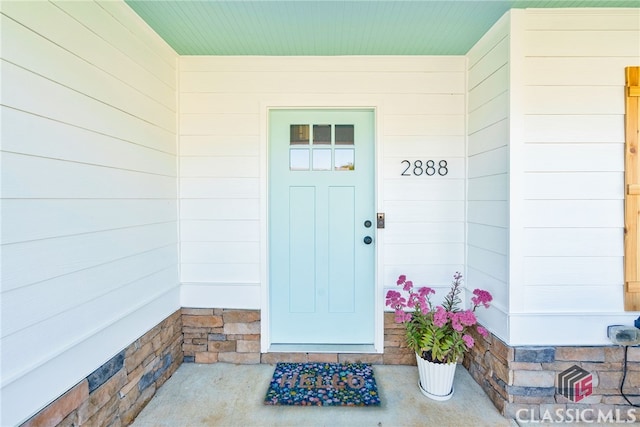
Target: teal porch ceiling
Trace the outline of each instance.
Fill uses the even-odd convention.
[[[255,1],[243,0],[230,1],[216,0],[124,0],[134,11],[180,55],[461,55],[466,53],[475,43],[508,9],[515,8],[640,7],[640,0],[450,0],[446,1],[428,0],[356,0],[344,1],[322,0]]]

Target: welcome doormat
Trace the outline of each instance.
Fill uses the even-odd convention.
[[[359,363],[349,364],[325,363],[277,363],[264,403],[268,405],[334,406],[380,406],[380,401],[373,370],[372,365]]]

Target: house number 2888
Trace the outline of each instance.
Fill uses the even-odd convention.
[[[401,163],[406,166],[400,176],[419,176],[423,175],[432,176],[436,174],[443,176],[448,175],[447,160],[441,160],[437,163],[433,160],[428,160],[424,162],[421,160],[414,160],[413,162],[409,160],[402,160]]]

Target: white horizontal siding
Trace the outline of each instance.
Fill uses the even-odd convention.
[[[467,154],[469,157],[502,147],[506,146],[505,139],[509,132],[509,121],[505,118],[497,122],[488,124],[488,126],[482,129],[468,135]]]
[[[467,228],[467,241],[470,246],[481,247],[493,252],[504,255],[508,255],[508,230],[503,227],[492,226],[484,224],[470,223]]]
[[[46,77],[20,67],[3,59],[1,63],[3,76],[3,81],[12,81],[11,85],[3,84],[3,105],[75,127],[86,129],[136,144],[147,145],[158,150],[174,153],[174,137],[171,131],[164,129],[108,104],[96,100],[91,97],[50,80]],[[120,123],[121,126],[114,127],[113,123]]]
[[[158,44],[157,40],[150,40],[139,34],[144,34],[148,26],[134,23],[130,17],[121,22],[119,18],[123,16],[122,12],[116,19],[112,16],[114,9],[106,5],[107,1],[97,2],[70,2],[63,0],[54,0],[55,5],[70,15],[81,24],[91,29],[94,34],[106,40],[124,55],[136,62],[130,66],[144,69],[146,73],[152,75],[168,87],[175,89],[176,85],[175,66],[175,53],[165,44]],[[135,33],[136,37],[131,37],[131,33]]]
[[[469,179],[481,178],[498,175],[505,174],[505,165],[508,161],[508,150],[506,146],[505,146],[479,153],[470,157],[468,168]]]
[[[568,114],[560,115],[540,114],[538,115],[524,115],[523,120],[523,129],[524,137],[527,143],[546,143],[550,142],[559,143],[615,143],[624,144],[624,122],[623,115],[598,115]]]
[[[459,193],[464,191],[464,180],[460,179],[448,179],[417,177],[412,176],[408,177],[388,179],[384,184],[383,190],[385,195],[385,200],[392,201],[410,200],[415,201],[423,200],[452,201],[459,200]],[[400,174],[401,170],[397,173]]]
[[[460,93],[464,86],[464,74],[460,72],[409,72],[398,69],[392,72],[376,72],[375,79],[362,79],[362,73],[331,71],[319,72],[311,69],[299,74],[302,78],[292,80],[283,78],[283,73],[292,72],[284,68],[274,72],[262,70],[258,65],[254,71],[214,72],[192,72],[181,69],[180,90],[186,92],[213,92],[251,94],[264,93],[295,94],[300,92],[329,94],[337,93],[399,94],[431,93],[440,94]]]
[[[598,143],[584,144],[569,144],[555,143],[553,144],[528,144],[524,149],[525,160],[524,165],[526,172],[618,172],[624,169],[624,144],[602,144]]]
[[[468,125],[469,135],[500,122],[506,118],[509,113],[508,92],[502,92],[479,106],[475,109],[471,111],[468,117]]]
[[[109,168],[136,171],[159,175],[167,175],[167,171],[175,166],[175,153],[160,150],[155,147],[147,146],[79,127],[69,125],[59,121],[48,119],[27,112],[5,107],[0,107],[0,112],[3,118],[3,142],[2,147],[4,151],[54,159],[59,159]],[[24,129],[30,129],[30,138],[23,138]],[[114,156],[108,156],[101,155],[106,150],[112,152]]]
[[[525,32],[525,41],[527,45],[527,56],[551,56],[574,57],[597,56],[601,57],[612,56],[616,57],[625,56],[632,60],[636,57],[640,46],[640,41],[637,37],[637,29],[632,29],[620,31],[612,27],[606,30],[529,30]]]
[[[112,200],[98,199],[28,199],[17,198],[3,200],[2,205],[3,222],[12,226],[3,228],[2,239],[4,244],[24,242],[90,233],[172,222],[176,219],[177,204],[175,200],[157,199],[116,199]]]
[[[303,72],[316,71],[327,72],[331,71],[365,73],[374,70],[381,72],[442,72],[446,71],[455,72],[460,72],[461,60],[460,56],[396,56],[392,58],[384,56],[343,56],[339,58],[297,56],[285,57],[278,57],[276,61],[262,57],[253,57],[247,61],[247,57],[235,56],[226,56],[222,62],[220,57],[180,56],[181,71],[200,72],[228,72],[251,71],[278,72],[285,70],[298,73]]]
[[[3,260],[6,264],[3,273],[3,290],[7,291],[31,285],[49,278],[72,273],[79,270],[89,268],[139,253],[176,243],[174,221],[157,224],[148,224],[105,231],[81,233],[76,235],[16,243],[3,245]]]
[[[586,276],[575,275],[575,279],[564,282],[556,275],[551,285],[538,284],[525,287],[524,294],[528,309],[534,313],[576,313],[575,315],[585,316],[594,315],[600,312],[610,313],[602,308],[617,304],[617,298],[623,298],[623,286],[617,283],[590,284],[590,278]],[[626,324],[632,324],[634,319],[629,317],[628,313],[620,312],[620,315],[627,315]],[[599,325],[600,331],[606,331],[607,323]],[[596,342],[596,337],[590,337],[591,342]],[[522,340],[525,338],[520,336],[513,339]],[[573,342],[570,338],[566,338],[569,342]],[[593,270],[587,266],[587,271]],[[555,342],[560,339],[554,337]],[[599,295],[595,299],[594,295]],[[532,339],[528,336],[527,340]]]
[[[525,285],[530,286],[562,284],[562,287],[572,287],[586,285],[618,285],[623,282],[623,259],[615,253],[608,256],[545,256],[527,257],[524,262],[525,278]]]
[[[468,181],[467,187],[468,189],[468,201],[478,201],[482,200],[486,201],[495,200],[504,201],[508,200],[508,181],[504,174],[497,174],[493,175],[477,177]]]
[[[386,94],[384,101],[385,114],[394,115],[460,115],[460,112],[464,110],[465,96],[458,91],[443,94],[437,93],[422,93],[418,89],[416,93],[402,94]]]
[[[240,298],[238,292],[245,292],[250,284],[261,286],[260,272],[262,235],[266,222],[259,208],[267,202],[261,199],[260,181],[267,153],[262,120],[267,106],[343,107],[365,106],[378,108],[377,142],[378,160],[378,210],[387,214],[387,228],[378,232],[380,279],[384,287],[393,287],[399,270],[406,274],[418,273],[446,285],[464,262],[465,118],[465,84],[464,57],[295,57],[181,57],[180,98],[180,170],[182,263],[183,301],[211,301],[214,295],[217,306],[238,306]],[[447,176],[400,176],[405,168],[403,161],[447,161]]]
[[[226,263],[247,263],[258,258],[259,254],[259,246],[257,242],[181,242],[181,252],[184,259],[193,262],[205,262],[213,260],[217,263],[223,264]]]
[[[165,175],[150,174],[139,170],[129,170],[98,166],[59,159],[54,159],[24,154],[4,152],[2,158],[3,177],[2,192],[5,198],[110,198],[153,198],[170,199],[175,193],[176,185],[174,173],[175,167]],[[40,172],[35,175],[33,171]]]
[[[255,177],[238,177],[234,178],[216,177],[184,177],[181,179],[180,190],[182,197],[189,198],[254,198],[259,196],[259,178]]]
[[[468,251],[468,266],[474,270],[481,271],[485,274],[502,282],[506,282],[508,278],[507,256],[482,247],[477,247],[469,244]],[[502,303],[502,301],[498,301],[498,303]],[[473,285],[474,287],[479,285]]]
[[[190,135],[197,136],[201,135],[209,137],[248,136],[253,136],[257,137],[259,133],[260,118],[258,114],[195,114],[181,114],[180,119],[180,127],[181,135]]]
[[[180,139],[180,153],[181,157],[190,156],[252,156],[259,156],[259,145],[256,140],[255,135],[210,135],[198,136],[182,135]]]
[[[167,43],[158,43],[158,35],[147,25],[140,25],[140,20],[137,14],[132,14],[131,9],[125,2],[106,0],[96,0],[95,2],[106,11],[129,33],[134,37],[128,39],[127,46],[122,46],[121,49],[130,49],[129,45],[141,46],[151,51],[155,55],[162,59],[166,63],[173,67],[175,66],[176,58],[176,53]],[[175,88],[176,82],[176,78],[174,74],[172,78],[167,80],[165,84]]]
[[[557,57],[553,56],[533,57],[529,56],[524,58],[524,69],[523,77],[529,85],[544,86],[577,86],[582,88],[587,87],[591,89],[596,89],[601,86],[620,86],[625,84],[625,74],[618,71],[624,68],[630,63],[629,57],[615,57],[609,56],[605,57],[591,56],[577,58]]]
[[[506,13],[476,44],[468,53],[468,74],[467,78],[468,92],[467,191],[466,222],[467,244],[466,248],[467,286],[472,289],[477,288],[485,289],[493,294],[494,313],[479,313],[481,322],[502,339],[508,340],[509,281],[508,274],[509,255],[507,251],[509,235],[508,193],[509,171],[509,82],[510,16]]]
[[[122,43],[123,34],[144,31],[135,28],[131,31],[132,26],[148,27],[135,16],[136,21],[122,22],[90,5],[78,8],[68,8],[64,1],[53,3],[43,2],[36,8],[28,2],[3,2],[3,14],[28,28],[51,42],[50,50],[57,51],[59,46],[114,76],[127,86],[136,88],[151,98],[156,99],[166,106],[171,107],[175,102],[174,91],[177,83],[170,70],[175,68],[174,57],[167,56],[167,44],[159,48],[157,35],[152,41],[143,41],[142,45],[138,44],[135,37],[126,37],[127,42]],[[95,22],[87,27],[84,21],[91,15],[79,10],[81,8],[93,8],[92,14],[99,13],[98,19],[107,30],[98,35],[94,29]],[[159,56],[166,63],[162,66],[147,64],[144,58],[147,54],[142,51],[148,51],[150,56]],[[136,44],[139,48],[134,55],[130,53]],[[104,10],[106,1],[97,4]]]
[[[385,204],[386,213],[391,217],[395,218],[400,222],[419,222],[423,221],[428,222],[464,221],[464,201],[455,201],[439,200],[437,201],[387,201]]]
[[[181,230],[182,242],[218,241],[222,242],[231,241],[258,241],[255,237],[259,235],[260,222],[256,220],[250,221],[234,220],[224,221],[190,220],[183,220],[181,223]]]
[[[233,283],[183,282],[180,289],[182,305],[186,307],[207,308],[222,306],[233,309],[254,309],[260,306],[261,302],[261,288],[259,284],[253,283]],[[207,274],[206,278],[212,277]]]
[[[442,156],[453,156],[463,159],[465,152],[465,137],[462,135],[394,135],[389,137],[385,146],[385,160],[390,157],[411,159],[423,156],[425,152],[425,147],[428,147],[429,158],[442,158]]]
[[[450,260],[462,259],[464,255],[464,243],[452,243],[441,244],[431,243],[421,243],[417,244],[403,243],[402,245],[386,244],[383,250],[383,257],[386,263],[391,265],[400,266],[424,265],[451,264]]]
[[[225,199],[221,198],[213,199],[206,198],[196,199],[191,199],[183,198],[180,202],[180,213],[181,219],[186,220],[260,220],[260,208],[259,199],[241,199],[229,198]]]
[[[501,273],[498,269],[502,266],[506,266],[507,262],[503,260],[492,266],[491,271],[485,272],[484,266],[479,266],[480,268],[471,265],[467,265],[467,275],[466,280],[469,289],[481,288],[488,291],[494,296],[498,296],[503,292],[504,284],[504,278],[500,277]],[[510,315],[509,306],[504,304],[509,302],[502,299],[494,299],[491,303],[491,309],[481,311],[487,317],[483,317],[482,323],[488,325],[495,325],[501,322],[507,323]],[[507,325],[503,323],[502,328],[507,329]]]
[[[498,80],[497,84],[491,77],[491,75],[504,73],[504,66],[508,65],[509,51],[509,40],[508,15],[504,15],[494,26],[489,32],[485,34],[467,54],[469,70],[468,76],[469,100],[477,96],[472,94],[473,90],[477,88],[480,83],[487,83],[492,87],[500,87],[503,89],[490,92],[491,97],[507,89],[507,85],[503,82]]]
[[[563,114],[570,110],[575,115],[620,114],[624,114],[624,93],[619,86],[559,86],[555,85],[545,86],[536,85],[526,87],[524,93],[526,100],[525,114]]]
[[[543,9],[538,9],[527,15],[527,29],[532,30],[570,30],[574,31],[585,30],[596,30],[598,29],[606,31],[617,30],[628,30],[637,31],[640,11],[631,9],[620,9],[585,8],[581,9],[567,9],[563,10]]]
[[[534,172],[525,174],[525,191],[529,200],[541,199],[545,200],[566,199],[585,200],[592,199],[605,200],[610,199],[621,200],[623,196],[624,178],[619,172],[596,172],[582,171],[578,173],[565,173],[561,171],[555,172],[538,173]]]
[[[183,176],[187,178],[198,177],[204,178],[211,177],[215,177],[224,178],[233,177],[233,179],[244,178],[258,178],[260,169],[259,157],[255,156],[210,156],[194,157],[180,157],[180,166]]]
[[[3,45],[1,62],[3,91],[0,102],[3,121],[2,144],[2,373],[2,425],[17,425],[48,404],[179,307],[178,247],[177,232],[176,55],[122,2],[4,2],[0,16]],[[25,351],[36,344],[39,351]]]
[[[640,9],[611,9],[585,10],[561,9],[557,10],[527,10],[517,30],[523,41],[522,57],[523,71],[518,88],[523,95],[520,106],[522,125],[523,181],[522,212],[514,212],[522,221],[522,257],[512,261],[523,264],[521,285],[513,288],[514,312],[523,313],[514,316],[511,338],[514,344],[606,344],[606,325],[615,323],[616,312],[623,317],[623,269],[624,67],[640,63]],[[553,319],[556,323],[544,337],[538,331]],[[580,323],[582,332],[576,332],[576,322]],[[638,316],[628,313],[627,322]]]
[[[434,135],[464,135],[464,117],[462,114],[454,115],[434,115],[432,116],[411,114],[413,115],[391,115],[385,116],[385,133],[390,136],[411,136]]]
[[[453,242],[460,243],[464,243],[464,230],[459,223],[452,222],[440,223],[401,223],[393,223],[389,226],[385,228],[385,244],[404,243],[420,243],[424,242],[439,243],[449,243]]]
[[[621,242],[624,233],[618,228],[609,229],[605,228],[527,228],[524,233],[525,239],[524,249],[528,257],[543,256],[576,256],[595,257],[599,256],[608,257],[623,256],[623,246]]]
[[[191,262],[181,264],[181,277],[185,283],[208,283],[211,277],[215,276],[220,283],[233,284],[241,283],[242,284],[255,284],[260,282],[260,263],[217,262],[221,260],[206,260],[206,262],[199,263]],[[193,306],[184,302],[185,306],[191,307]],[[233,296],[224,296],[227,297],[235,297]]]
[[[615,200],[555,200],[528,200],[524,202],[525,213],[523,217],[528,227],[581,227],[585,228],[596,227],[620,227],[620,221],[623,216],[623,202]]]
[[[45,75],[59,84],[73,89],[88,96],[98,99],[114,107],[140,117],[162,128],[166,128],[170,131],[175,131],[175,111],[158,101],[152,102],[147,94],[141,92],[134,87],[122,84],[118,79],[107,71],[98,68],[84,59],[61,47],[52,50],[50,41],[37,34],[13,20],[2,16],[0,22],[3,28],[3,38],[15,40],[20,40],[21,44],[13,43],[7,43],[3,49],[3,58],[7,61],[20,66],[36,74]],[[89,2],[74,2],[76,4],[92,5],[99,10],[103,10],[98,6]],[[60,5],[73,4],[68,2],[61,2]]]
[[[577,304],[566,311],[561,311],[554,306],[555,303],[551,301],[547,307],[534,313],[512,313],[510,317],[511,328],[515,331],[510,345],[515,346],[542,345],[549,346],[573,346],[610,345],[610,340],[606,336],[607,325],[626,324],[632,324],[633,320],[629,314],[621,311],[607,312],[596,309],[589,311],[593,306],[594,294],[608,294],[602,298],[603,304],[611,300],[610,296],[613,292],[610,288],[584,287],[585,293],[591,295],[592,300],[586,304],[588,308],[584,310]],[[574,300],[574,296],[571,293],[569,299]],[[619,294],[623,298],[621,288]],[[579,298],[583,301],[583,295]]]
[[[30,286],[18,288],[11,292],[7,292],[2,301],[2,311],[7,320],[3,323],[2,336],[10,335],[25,328],[41,323],[54,316],[59,315],[91,301],[98,299],[107,294],[125,286],[167,270],[176,255],[174,245],[168,245],[160,248],[138,253],[134,255],[113,260],[91,268],[79,270],[35,283]],[[74,298],[61,301],[54,305],[48,302],[59,300],[59,294],[69,295],[73,294]],[[162,285],[161,280],[155,285]]]
[[[477,109],[489,101],[508,91],[509,73],[508,63],[504,63],[501,67],[500,65],[505,59],[496,58],[496,63],[492,64],[492,68],[499,67],[498,69],[487,75],[484,79],[476,81],[474,86],[470,87],[470,91],[468,95],[468,110],[472,111]],[[477,67],[481,64],[477,64],[475,68],[473,76],[477,76],[480,70]],[[489,70],[483,70],[485,73]],[[505,43],[509,40],[505,39]],[[486,64],[483,60],[482,64]]]

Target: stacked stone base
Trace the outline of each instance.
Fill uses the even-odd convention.
[[[631,406],[619,392],[623,374],[624,348],[609,346],[587,347],[510,347],[493,335],[485,338],[475,334],[476,345],[464,358],[464,365],[478,384],[482,387],[503,416],[519,421],[568,422],[640,422],[640,408]],[[586,392],[584,397],[569,399],[558,383],[558,375],[575,365],[592,375],[592,390]],[[627,372],[624,390],[625,394],[634,405],[640,405],[640,347],[629,347],[628,352]]]
[[[274,364],[278,362],[303,362],[348,363],[358,362],[376,364],[416,364],[415,355],[406,345],[404,327],[394,322],[393,313],[385,313],[385,341],[383,354],[341,353],[260,353],[260,310],[205,309],[182,308],[184,341],[183,348],[185,362],[206,363],[224,362],[238,364]]]
[[[25,423],[27,427],[96,425],[125,426],[130,424],[159,388],[175,371],[182,362],[252,364],[286,362],[363,363],[416,365],[415,353],[406,346],[404,327],[395,323],[393,313],[384,313],[384,354],[326,353],[260,353],[260,310],[204,309],[183,308],[167,318]],[[486,393],[503,416],[522,422],[615,422],[640,421],[640,409],[629,405],[619,391],[622,378],[624,349],[620,347],[510,347],[493,335],[485,338],[475,334],[475,348],[466,355],[463,364]],[[576,365],[592,375],[592,393],[576,402],[564,396],[556,387],[558,374]],[[640,404],[640,347],[628,348],[628,357],[625,393],[633,404]]]
[[[22,425],[28,427],[57,426],[125,426],[130,424],[153,396],[158,388],[173,374],[183,361],[181,311],[177,311],[163,321],[100,367]]]

